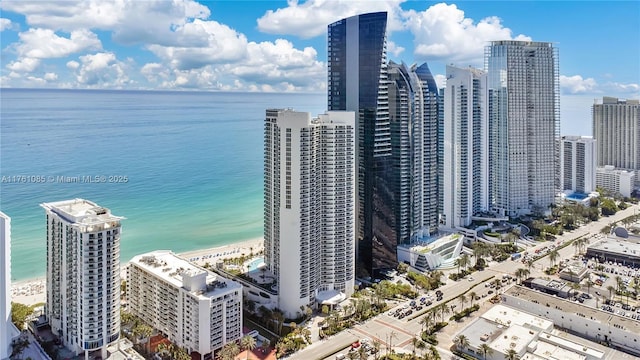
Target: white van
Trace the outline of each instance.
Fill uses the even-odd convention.
[[[342,354],[337,354],[335,359],[338,360],[342,360],[346,359],[346,355],[341,353]]]

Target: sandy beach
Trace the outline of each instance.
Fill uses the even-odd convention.
[[[251,253],[256,254],[264,250],[264,242],[262,237],[213,248],[191,251],[183,253],[179,253],[178,255],[198,265],[202,266],[208,263],[212,265],[218,260],[237,258],[243,256],[249,256]],[[46,302],[46,280],[43,276],[39,278],[12,282],[11,294],[13,302],[29,305]],[[123,269],[127,264],[122,264]]]

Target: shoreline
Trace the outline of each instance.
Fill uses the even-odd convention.
[[[209,248],[179,253],[177,255],[199,266],[203,266],[207,263],[214,265],[217,260],[221,260],[243,256],[248,256],[252,253],[255,255],[264,250],[264,237],[258,237],[251,239],[244,240],[236,243]],[[11,282],[11,301],[14,302],[29,305],[46,302],[46,277],[43,276],[34,278],[19,280]],[[121,263],[121,277],[124,281],[124,270],[128,263]]]

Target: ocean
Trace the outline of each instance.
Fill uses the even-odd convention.
[[[121,261],[126,262],[137,254],[158,249],[167,249],[182,252],[224,245],[263,236],[263,124],[266,108],[292,108],[316,115],[326,110],[326,95],[309,94],[73,90],[0,89],[0,209],[12,218],[12,280],[25,280],[45,275],[46,268],[45,214],[38,204],[83,197],[111,210],[113,215],[122,216]]]

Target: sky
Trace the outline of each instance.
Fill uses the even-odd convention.
[[[444,86],[446,65],[483,67],[484,47],[492,40],[516,39],[552,42],[560,51],[561,133],[567,135],[591,135],[591,106],[595,99],[611,96],[627,99],[640,99],[640,1],[488,1],[438,2],[401,0],[213,1],[175,0],[103,0],[25,1],[1,0],[0,5],[0,87],[31,88],[118,89],[281,92],[309,92],[322,94],[326,93],[326,30],[328,24],[349,16],[376,11],[388,11],[388,58],[396,62],[419,63],[427,62],[439,85]]]

